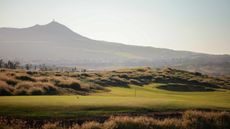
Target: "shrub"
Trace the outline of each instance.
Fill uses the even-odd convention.
[[[125,73],[118,76],[121,78],[129,79],[129,75]]]
[[[134,79],[130,79],[130,83],[136,85],[140,85],[138,86],[143,85],[140,81]]]
[[[12,95],[12,92],[6,89],[7,88],[0,87],[0,96],[8,96]]]
[[[18,89],[20,90],[16,90],[14,94],[17,95],[28,95],[28,94],[27,90],[23,89]]]
[[[68,88],[76,90],[80,90],[81,88],[81,86],[79,82],[78,81],[68,80],[64,80],[60,81],[57,85],[60,87],[64,88]]]
[[[23,89],[27,90],[33,87],[33,83],[31,82],[21,82],[19,83],[15,86],[15,88],[16,90]]]
[[[188,111],[184,113],[183,118],[184,122],[183,124],[189,129],[195,129],[199,128],[204,129],[230,129],[230,114],[226,112],[211,112],[193,111]]]
[[[34,83],[33,85],[34,89],[33,87],[35,93],[43,92],[42,93],[42,94],[49,95],[54,95],[58,93],[57,88],[50,83],[43,83],[37,82],[39,83]]]
[[[24,81],[34,81],[36,80],[30,77],[25,75],[20,75],[22,76],[16,76],[16,79]]]
[[[44,91],[45,93],[43,94],[50,95],[54,95],[58,94],[58,91],[56,87],[49,85],[46,86],[42,88],[46,91]]]
[[[10,79],[5,81],[7,82],[6,83],[10,85],[15,86],[18,82],[16,80]]]
[[[12,95],[13,89],[13,88],[8,85],[8,84],[3,81],[0,80],[0,94],[1,96],[5,96]]]
[[[34,95],[40,95],[44,94],[44,91],[40,88],[31,88],[29,92],[29,94]]]
[[[50,78],[48,77],[36,77],[36,81],[39,82],[39,81],[42,82],[49,82],[50,80]]]
[[[127,80],[123,78],[119,78],[118,76],[113,76],[115,77],[111,77],[109,78],[111,85],[116,86],[128,86],[128,81]]]
[[[49,83],[33,82],[20,82],[20,83],[16,85],[15,90],[15,94],[18,95],[29,95],[27,94],[34,95],[53,95],[58,94],[57,88],[51,84]]]
[[[35,71],[34,71],[27,71],[26,73],[30,75],[34,75],[39,73]]]
[[[95,85],[94,84],[93,89],[98,90],[107,90],[105,88],[99,85]]]

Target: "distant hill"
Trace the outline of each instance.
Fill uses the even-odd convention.
[[[196,71],[216,75],[230,75],[230,55],[214,55],[199,53],[184,51],[178,51],[167,49],[148,47],[136,46],[110,42],[94,40],[80,35],[74,32],[65,26],[57,22],[54,21],[45,25],[37,25],[26,28],[0,28],[0,58],[7,59],[16,59],[24,62],[24,63],[56,65],[61,66],[76,66],[93,69],[102,69],[126,67],[144,66],[157,67],[162,67],[167,66],[190,71]]]

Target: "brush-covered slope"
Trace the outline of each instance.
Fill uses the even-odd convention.
[[[54,95],[61,94],[59,95],[70,94],[77,94],[86,95],[100,91],[101,92],[110,92],[109,87],[126,87],[128,88],[132,85],[140,86],[141,87],[150,84],[161,84],[156,88],[170,91],[185,92],[209,92],[218,90],[223,89],[230,89],[229,78],[216,78],[201,74],[202,73],[196,73],[184,71],[168,68],[161,69],[141,68],[135,68],[133,69],[123,69],[114,71],[94,72],[87,73],[67,72],[39,72],[31,71],[17,70],[1,69],[0,76],[0,95]]]

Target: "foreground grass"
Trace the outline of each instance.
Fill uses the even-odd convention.
[[[64,122],[64,124],[62,120],[58,121],[46,121],[43,123],[38,123],[35,121],[30,121],[19,119],[8,119],[0,118],[0,128],[3,129],[229,129],[230,127],[230,116],[229,112],[211,112],[191,111],[187,111],[183,113],[181,118],[174,118],[156,119],[151,117],[141,116],[136,117],[124,116],[115,116],[117,117],[112,116],[108,119],[107,120],[102,122],[92,121],[87,121],[79,125],[78,123],[74,123]]]
[[[230,90],[220,90],[209,92],[177,92],[162,90],[157,88],[160,84],[154,83],[143,87],[137,86],[130,86],[130,88],[114,87],[108,87],[112,92],[100,92],[92,94],[89,96],[23,96],[8,96],[0,97],[0,115],[3,116],[31,117],[76,117],[105,115],[109,115],[117,113],[129,112],[144,113],[152,111],[172,111],[192,109],[201,109],[224,110],[230,110]]]

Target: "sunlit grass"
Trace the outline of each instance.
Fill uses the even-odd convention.
[[[130,88],[114,87],[108,87],[112,92],[103,92],[91,94],[90,96],[73,96],[75,95],[67,96],[10,96],[0,97],[0,115],[21,116],[29,116],[38,117],[42,116],[51,117],[58,117],[63,116],[67,117],[78,116],[87,116],[96,115],[111,114],[119,112],[135,112],[158,111],[178,110],[195,109],[217,109],[230,110],[230,90],[225,90],[209,92],[175,92],[158,89],[156,87],[161,84],[151,84],[143,87],[137,86],[130,86]]]

